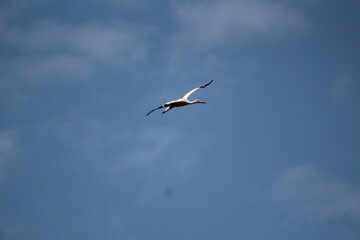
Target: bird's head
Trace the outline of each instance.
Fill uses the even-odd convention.
[[[207,103],[198,99],[197,99],[193,102],[196,103],[201,103],[205,104]]]

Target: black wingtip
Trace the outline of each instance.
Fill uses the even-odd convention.
[[[146,116],[150,115],[152,112],[156,110],[155,108],[154,110],[152,110],[146,114]]]
[[[210,82],[200,87],[200,88],[204,88],[211,84],[213,81],[212,79]]]

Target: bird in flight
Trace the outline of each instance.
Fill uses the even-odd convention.
[[[204,88],[211,84],[213,81],[212,79],[210,82],[206,84],[196,88],[192,90],[187,93],[182,97],[179,99],[172,101],[166,103],[152,110],[145,115],[147,116],[153,112],[154,111],[163,108],[167,108],[161,113],[163,114],[175,107],[182,107],[187,105],[199,103],[205,103],[203,104],[207,103],[203,101],[197,99],[193,101],[189,101],[188,98],[191,94],[198,90],[202,88]]]

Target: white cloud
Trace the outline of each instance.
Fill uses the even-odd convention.
[[[149,129],[144,129],[136,133],[127,140],[133,143],[133,147],[128,149],[122,156],[115,160],[108,161],[107,169],[109,180],[114,183],[120,183],[125,181],[124,176],[129,176],[128,173],[131,173],[130,177],[126,178],[126,182],[130,180],[141,189],[138,193],[137,201],[136,203],[141,205],[163,196],[164,187],[168,187],[168,184],[182,182],[187,179],[201,162],[200,153],[198,150],[202,146],[198,143],[207,141],[199,141],[197,137],[190,137],[181,132],[163,127],[156,127]],[[197,144],[192,143],[197,142]]]
[[[18,16],[20,12],[24,9],[25,9],[31,4],[29,1],[23,0],[13,0],[11,1],[4,1],[1,3],[0,4],[0,26],[5,22],[6,22],[13,19]]]
[[[333,92],[331,92],[334,99],[338,101],[342,100],[347,97],[350,93],[351,88],[352,78],[350,75],[343,75],[343,76],[338,78],[333,82],[332,91]]]
[[[5,167],[8,163],[9,159],[15,154],[16,146],[16,139],[15,134],[11,131],[1,131],[0,134],[0,182],[1,184],[4,180],[4,175]]]
[[[161,155],[170,147],[173,142],[177,140],[179,134],[172,131],[158,129],[154,130],[155,129],[150,129],[142,132],[137,136],[135,141],[141,145],[129,153],[124,156],[131,165],[136,166],[147,166],[153,164],[156,160],[160,159]]]
[[[112,4],[113,2],[114,6],[118,6],[127,9],[125,10],[129,10],[140,9],[149,4],[151,4],[151,1],[147,0],[112,0]]]
[[[91,77],[93,72],[97,70],[99,66],[104,65],[112,67],[127,67],[137,63],[145,59],[149,48],[148,38],[152,31],[149,27],[122,22],[100,23],[70,24],[61,24],[51,21],[42,21],[23,28],[7,26],[2,28],[4,36],[0,42],[4,47],[6,46],[14,49],[20,54],[2,60],[2,78],[11,83],[15,80],[22,81],[27,80],[35,82],[42,80],[59,80],[63,79],[70,80],[87,79]]]
[[[146,56],[147,47],[146,39],[150,32],[150,29],[142,25],[130,24],[122,22],[116,22],[105,24],[96,23],[76,24],[61,24],[50,21],[45,21],[37,23],[26,29],[14,28],[7,29],[3,42],[11,46],[14,46],[21,50],[27,51],[27,53],[66,53],[74,55],[85,56],[104,63],[111,64],[115,61],[120,62],[130,62],[140,60]]]
[[[360,189],[342,182],[333,180],[320,174],[317,170],[311,167],[306,166],[289,169],[285,171],[277,178],[273,181],[271,192],[271,196],[280,209],[282,209],[289,219],[304,218],[308,220],[316,221],[336,219],[344,217],[355,220],[360,220]]]
[[[94,67],[88,59],[67,54],[56,54],[52,56],[28,58],[21,58],[4,61],[2,67],[0,67],[3,71],[3,78],[8,81],[2,82],[2,86],[13,86],[17,83],[22,83],[26,82],[31,83],[37,83],[47,81],[70,80],[82,80],[90,78]]]
[[[190,137],[186,134],[172,129],[156,126],[138,129],[139,128],[116,128],[116,126],[92,119],[86,119],[79,117],[72,120],[54,123],[50,123],[40,133],[43,138],[56,138],[64,142],[65,147],[73,150],[74,161],[69,162],[73,167],[86,168],[96,171],[98,179],[112,185],[131,184],[134,188],[138,203],[145,203],[152,200],[157,197],[163,197],[164,186],[164,182],[171,183],[182,181],[188,178],[201,162],[200,147],[206,144],[206,140],[204,136],[194,136]]]
[[[114,126],[95,119],[85,119],[81,117],[75,117],[71,120],[67,121],[59,121],[56,123],[51,123],[43,128],[41,135],[46,138],[48,138],[54,135],[72,148],[78,155],[86,157],[87,161],[100,170],[116,175],[125,169],[130,170],[142,169],[146,171],[151,168],[163,170],[174,173],[185,174],[199,162],[195,161],[197,154],[195,149],[193,155],[189,156],[181,150],[181,146],[191,150],[193,141],[197,141],[196,137],[188,138],[183,134],[177,131],[168,129],[165,127],[157,127],[141,129],[134,129],[130,128],[124,129],[114,129]],[[171,159],[166,157],[171,155]]]
[[[214,0],[208,1],[175,1],[172,5],[172,10],[175,27],[173,33],[167,40],[164,55],[166,71],[165,80],[174,79],[178,82],[188,81],[188,79],[200,78],[215,79],[233,79],[227,82],[238,82],[239,76],[229,76],[231,67],[240,68],[248,67],[249,63],[241,62],[227,61],[226,57],[226,53],[231,53],[242,48],[254,41],[269,41],[280,40],[280,37],[287,37],[287,34],[297,34],[300,30],[304,30],[309,25],[303,13],[299,10],[278,1],[271,1],[256,0],[258,1],[244,0],[237,1],[231,0],[220,1]],[[225,54],[221,55],[220,52]]]
[[[109,128],[105,123],[95,119],[79,117],[75,117],[70,120],[59,121],[55,123],[50,123],[48,126],[44,127],[43,132],[45,137],[50,137],[54,134],[57,138],[63,141],[68,144],[78,154],[92,159],[89,160],[98,159],[106,147],[114,143],[119,142],[124,139],[123,135]]]
[[[51,8],[55,7],[59,4],[66,4],[71,3],[71,6],[78,5],[82,6],[87,5],[102,9],[105,7],[109,7],[114,8],[119,11],[131,11],[144,8],[144,6],[148,6],[152,2],[148,0],[109,0],[105,1],[89,0],[64,1],[62,0],[34,0],[30,1],[26,0],[11,0],[9,1],[4,1],[0,2],[0,25],[5,22],[10,21],[14,19],[20,18],[22,14],[31,13],[35,9],[40,9],[48,6],[52,10],[57,10]]]
[[[182,176],[189,174],[194,167],[199,163],[197,160],[198,154],[196,150],[191,149],[191,144],[195,139],[184,141],[184,139],[189,139],[183,134],[177,131],[171,130],[164,127],[160,128],[156,127],[152,129],[145,129],[138,131],[131,131],[125,134],[120,144],[128,145],[128,147],[122,148],[117,157],[111,159],[107,159],[99,165],[99,168],[110,172],[123,171],[124,169],[150,173],[158,172],[162,176],[167,178],[181,175]],[[191,156],[182,151],[184,148],[193,153]]]
[[[302,13],[297,10],[278,3],[262,1],[251,1],[247,0],[237,1],[228,0],[226,1],[207,1],[179,3],[174,4],[174,12],[175,18],[179,26],[180,32],[176,36],[177,41],[185,42],[187,44],[193,44],[197,47],[205,48],[215,46],[220,46],[228,44],[235,45],[256,38],[270,37],[286,31],[295,31],[306,26],[307,23]]]

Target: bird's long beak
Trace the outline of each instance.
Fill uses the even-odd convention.
[[[206,102],[202,101],[200,103],[206,104]]]

